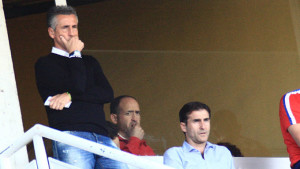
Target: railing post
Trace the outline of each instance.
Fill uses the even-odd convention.
[[[43,140],[41,136],[37,135],[36,134],[33,138],[34,149],[35,151],[35,155],[37,163],[37,168],[42,169],[50,169],[49,166],[49,165],[46,152]]]

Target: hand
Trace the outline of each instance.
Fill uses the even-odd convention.
[[[68,93],[64,93],[62,94],[58,94],[54,96],[49,100],[50,102],[49,107],[52,109],[58,110],[62,110],[66,104],[70,102],[71,100],[71,99]]]
[[[141,141],[143,139],[144,135],[144,131],[140,125],[138,124],[134,125],[136,124],[133,124],[130,132],[130,136],[133,136],[139,138]]]
[[[73,37],[68,40],[67,40],[62,36],[60,36],[61,39],[68,53],[70,53],[76,50],[80,51],[84,48],[84,44],[78,37],[78,36]]]

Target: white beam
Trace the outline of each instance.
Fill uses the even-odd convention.
[[[18,96],[15,79],[10,49],[4,13],[2,0],[0,0],[0,131],[1,135],[0,140],[0,147],[4,147],[9,145],[24,133]],[[11,164],[12,168],[21,168],[25,166],[28,162],[28,157],[27,152],[25,147],[13,156],[9,160]]]
[[[66,0],[55,0],[56,7],[57,6],[66,6],[67,4]]]

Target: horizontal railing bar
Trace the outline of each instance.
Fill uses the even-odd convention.
[[[147,169],[159,168],[160,169],[172,169],[171,167],[160,164],[129,153],[125,152],[100,144],[69,134],[38,124],[36,124],[30,129],[20,138],[17,141],[6,148],[0,153],[0,158],[3,158],[11,156],[14,153],[27,144],[32,141],[32,140],[35,135],[39,135],[46,138],[73,146],[93,153],[102,156],[128,164],[137,167]]]
[[[31,142],[32,142],[33,138],[38,132],[37,128],[42,125],[37,124],[31,128],[25,133],[21,136],[14,142],[10,145],[5,147],[5,148],[0,149],[0,158],[7,158],[9,157],[17,151],[21,149],[24,146]]]

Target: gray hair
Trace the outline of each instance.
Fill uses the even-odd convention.
[[[50,27],[55,30],[55,29],[57,25],[57,20],[56,16],[59,15],[75,15],[78,21],[77,11],[76,13],[76,11],[73,7],[69,6],[52,6],[54,7],[50,8],[47,14],[47,26]]]

